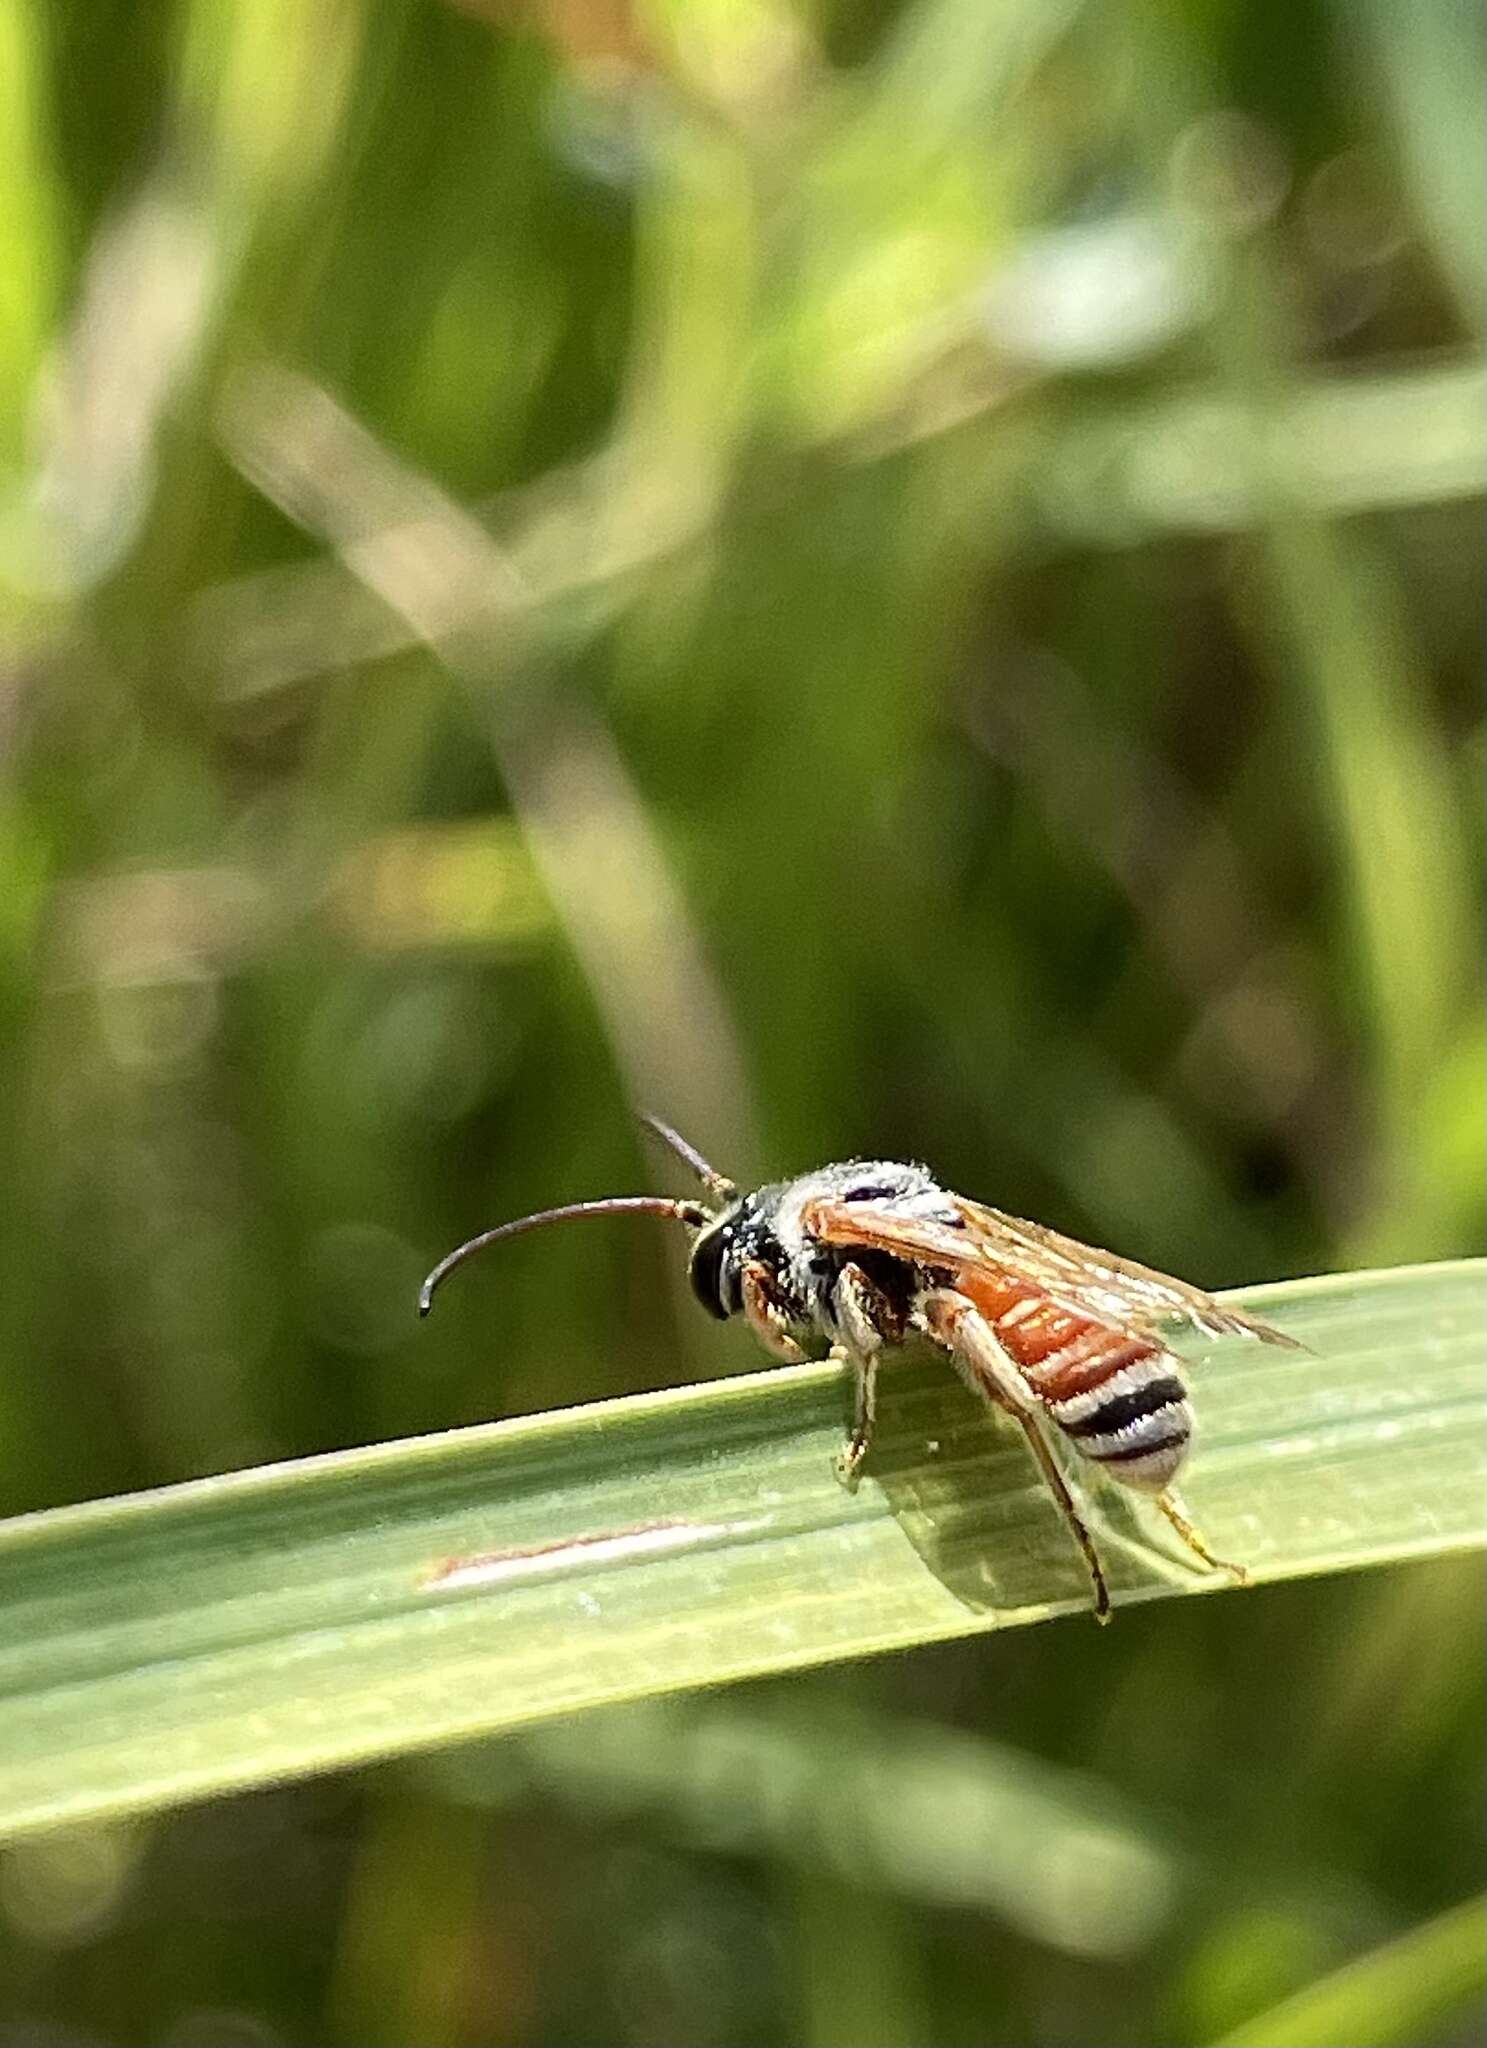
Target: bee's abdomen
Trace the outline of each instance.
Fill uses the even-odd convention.
[[[1007,1301],[991,1319],[996,1336],[1040,1401],[1080,1454],[1100,1464],[1114,1480],[1144,1491],[1161,1492],[1185,1456],[1192,1432],[1192,1415],[1172,1356],[1156,1343],[1063,1311],[1037,1295]]]

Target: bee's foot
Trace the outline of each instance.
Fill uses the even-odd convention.
[[[854,1440],[839,1453],[834,1462],[834,1467],[838,1481],[848,1492],[855,1492],[858,1486],[867,1446]]]

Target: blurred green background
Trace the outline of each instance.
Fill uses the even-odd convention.
[[[1470,4],[857,0],[0,0],[0,1158],[0,1478],[5,1513],[753,1365],[748,1339],[691,1311],[673,1236],[642,1222],[535,1239],[464,1275],[426,1330],[411,1317],[417,1279],[457,1237],[525,1207],[678,1182],[631,1116],[655,1108],[745,1181],[858,1151],[926,1157],[949,1183],[1212,1285],[1475,1250],[1481,1211],[1482,44]],[[1107,1634],[1070,1624],[588,1721],[456,1754],[0,1852],[0,2042],[878,2048],[1207,2042],[1481,1886],[1480,1569],[1445,1564],[1132,1612]],[[1447,1966],[1382,1978],[1369,2039],[1446,2044],[1479,2038]]]

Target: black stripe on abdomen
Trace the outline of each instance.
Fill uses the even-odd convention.
[[[1112,1434],[1172,1404],[1180,1403],[1185,1399],[1186,1389],[1175,1376],[1163,1375],[1098,1402],[1077,1420],[1059,1423],[1066,1434],[1075,1439]]]

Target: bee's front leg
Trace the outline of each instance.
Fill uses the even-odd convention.
[[[891,1318],[886,1299],[860,1267],[847,1263],[833,1284],[831,1300],[832,1314],[841,1337],[832,1347],[831,1356],[855,1368],[854,1418],[851,1434],[836,1461],[837,1476],[850,1491],[855,1489],[862,1464],[870,1448],[876,1417],[876,1381],[879,1357]]]
[[[762,1261],[750,1260],[742,1267],[741,1286],[745,1319],[765,1348],[788,1363],[802,1363],[805,1355],[790,1333],[789,1323],[772,1286],[769,1268]]]

